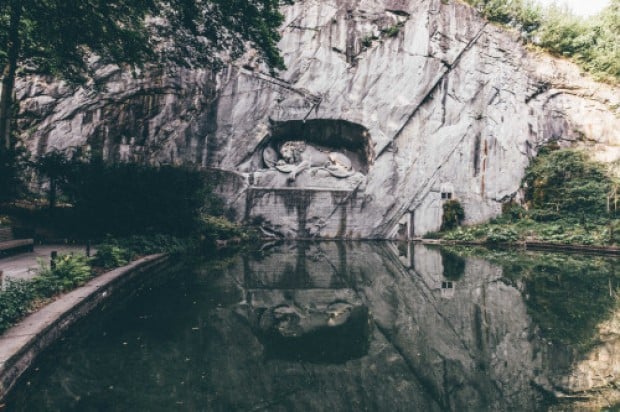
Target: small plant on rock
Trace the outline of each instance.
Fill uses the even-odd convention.
[[[465,216],[463,208],[458,200],[448,200],[443,205],[443,211],[441,231],[450,230],[460,226]]]

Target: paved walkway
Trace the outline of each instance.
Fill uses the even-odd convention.
[[[59,254],[78,253],[86,254],[86,250],[85,246],[73,245],[47,245],[39,246],[35,245],[34,252],[24,253],[11,256],[0,259],[0,270],[3,274],[3,280],[5,283],[7,279],[29,279],[36,275],[36,271],[39,267],[39,259],[49,265],[51,251],[57,251]],[[95,254],[95,249],[91,248],[91,256]],[[2,285],[2,281],[0,281],[0,288]]]

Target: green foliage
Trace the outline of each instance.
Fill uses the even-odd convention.
[[[126,265],[131,260],[133,256],[130,250],[117,245],[107,243],[109,244],[103,244],[98,246],[96,255],[93,259],[93,265],[107,269],[119,267]]]
[[[486,17],[491,21],[517,28],[525,35],[529,35],[541,26],[542,18],[542,10],[534,1],[514,0],[465,0],[475,7]]]
[[[617,46],[620,42],[620,1],[612,0],[610,6],[597,17],[586,20],[581,19],[559,8],[552,8],[547,11],[545,18],[545,23],[537,33],[539,40],[537,44],[557,54],[572,57],[587,70],[601,77],[610,77],[616,80],[620,77],[620,51]]]
[[[186,235],[194,231],[200,210],[209,199],[213,198],[207,186],[206,176],[202,173],[191,169],[169,166],[155,167],[133,164],[105,164],[99,161],[88,163],[77,160],[64,163],[54,162],[53,172],[60,189],[73,205],[73,218],[76,228],[82,232],[78,235],[93,237],[109,234],[117,236],[164,233],[179,235]]]
[[[67,184],[68,175],[72,162],[63,152],[57,150],[53,150],[39,157],[36,162],[33,163],[35,170],[49,179],[48,196],[49,207],[53,209],[56,206],[58,185]]]
[[[487,243],[500,243],[513,242],[518,240],[518,234],[512,228],[506,227],[496,226],[489,229],[487,233],[486,238]]]
[[[522,206],[512,201],[502,205],[502,216],[497,219],[497,223],[504,222],[515,222],[525,217],[527,212]]]
[[[204,215],[201,218],[201,232],[207,241],[224,240],[235,238],[247,238],[247,231],[241,226],[231,222],[223,217]]]
[[[22,173],[26,165],[25,158],[25,150],[13,148],[9,150],[4,150],[0,149],[0,203],[14,199],[20,195],[23,189]]]
[[[443,210],[441,230],[449,230],[454,228],[460,225],[464,218],[464,210],[458,200],[447,200],[443,205]]]
[[[93,273],[87,257],[83,255],[75,254],[77,255],[70,254],[68,255],[61,255],[56,258],[54,267],[47,266],[42,264],[38,275],[34,280],[35,285],[38,295],[46,297],[72,289],[84,283],[92,277]]]
[[[381,30],[383,34],[387,37],[396,37],[400,31],[402,24],[397,24]]]
[[[620,42],[620,0],[612,0],[610,5],[600,14],[585,20],[574,15],[565,9],[553,6],[544,10],[534,2],[521,0],[465,0],[480,11],[488,20],[519,29],[526,40],[555,54],[572,58],[586,70],[594,74],[596,78],[617,82],[620,75],[620,51],[617,46]]]
[[[6,65],[8,52],[6,48],[9,29],[9,16],[16,11],[20,12],[19,34],[21,45],[19,60],[27,64],[28,70],[61,75],[72,80],[80,80],[87,69],[85,59],[92,50],[105,62],[133,64],[163,58],[191,65],[210,63],[216,61],[215,54],[220,50],[227,50],[238,55],[243,51],[247,42],[256,48],[273,68],[283,68],[283,62],[277,49],[279,39],[278,28],[283,18],[279,11],[280,0],[94,0],[86,2],[79,0],[22,0],[0,2],[0,65]],[[145,27],[145,15],[163,17],[168,24]],[[174,47],[157,47],[160,41],[173,41]],[[190,51],[180,56],[178,51],[186,48]],[[157,55],[155,48],[160,48],[162,55]]]
[[[0,290],[0,334],[2,333],[18,320],[28,313],[33,302],[36,297],[36,291],[31,282],[25,281],[9,281],[4,290]]]
[[[546,219],[539,215],[537,220],[551,220],[548,212],[553,211],[569,214],[586,213],[591,216],[600,216],[606,214],[607,198],[613,187],[613,183],[606,173],[603,165],[590,161],[584,153],[573,150],[563,149],[542,152],[527,169],[524,179],[525,195],[532,208],[544,211],[542,215],[547,214]]]
[[[73,82],[85,82],[93,70],[107,63],[136,66],[148,62],[161,64],[170,61],[187,66],[218,68],[220,51],[226,50],[233,57],[239,56],[249,43],[273,70],[284,68],[284,62],[277,48],[279,37],[278,29],[284,18],[279,12],[280,0],[24,0],[7,0],[0,2],[0,65],[2,69],[4,93],[0,95],[0,153],[8,146],[10,131],[15,114],[11,112],[15,75],[20,71],[59,75]],[[146,16],[154,17],[150,26],[146,25]],[[0,157],[0,173],[6,160]],[[282,0],[287,4],[293,0]]]
[[[168,253],[173,254],[184,253],[193,250],[195,246],[193,238],[178,238],[172,235],[158,234],[145,236],[143,235],[136,235],[125,238],[121,238],[116,241],[119,246],[128,250],[135,255],[147,255],[159,253]]]
[[[94,266],[100,267],[108,269],[123,266],[138,256],[151,255],[151,254],[164,253],[174,254],[185,253],[196,249],[196,242],[191,238],[178,238],[171,235],[157,234],[148,236],[138,235],[117,239],[109,237],[101,244],[97,246],[97,252],[92,262]]]
[[[558,220],[561,218],[561,214],[558,211],[545,209],[533,209],[528,212],[528,216],[532,219],[539,222],[549,222]]]
[[[41,263],[37,276],[31,280],[9,281],[5,289],[0,291],[0,334],[31,311],[34,302],[44,300],[57,294],[68,291],[83,284],[91,278],[93,274],[87,258],[82,255],[59,255],[56,260],[54,269]]]

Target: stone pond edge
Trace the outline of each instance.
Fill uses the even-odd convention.
[[[536,241],[523,241],[509,242],[491,243],[480,241],[467,241],[436,239],[417,239],[414,241],[427,245],[431,245],[450,246],[454,245],[469,246],[480,246],[490,248],[498,247],[528,251],[570,252],[585,254],[589,254],[605,256],[620,256],[620,248],[609,246],[598,246],[578,244],[566,244]]]
[[[125,266],[105,273],[93,279],[84,285],[64,295],[30,315],[8,330],[0,336],[0,411],[3,407],[2,402],[21,376],[34,362],[41,353],[64,334],[74,323],[88,314],[123,285],[137,276],[166,262],[170,257],[165,254],[155,254],[139,259]]]

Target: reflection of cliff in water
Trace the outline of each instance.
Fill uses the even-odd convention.
[[[426,395],[442,409],[477,409],[535,408],[543,399],[542,392],[536,388],[542,364],[542,353],[519,291],[503,282],[501,269],[478,259],[464,259],[452,254],[405,244],[366,244],[333,242],[283,245],[272,249],[261,261],[249,260],[246,264],[244,284],[250,288],[269,288],[285,286],[289,288],[319,288],[339,290],[348,286],[370,310],[377,331],[375,339],[380,339],[399,361],[405,364],[407,373],[401,377],[403,382],[415,382],[422,386]]]
[[[506,269],[481,259],[411,244],[320,242],[274,244],[259,254],[233,257],[225,264],[201,264],[191,275],[186,272],[106,315],[92,318],[75,337],[69,337],[56,352],[50,352],[27,379],[31,385],[20,384],[8,405],[27,405],[32,410],[101,410],[106,408],[133,410],[186,410],[338,410],[422,410],[427,411],[547,410],[549,393],[565,387],[576,352],[567,345],[552,342],[531,310],[543,304],[542,287],[531,279],[506,275]],[[122,388],[112,398],[107,387]],[[582,374],[579,383],[593,375]],[[597,368],[592,362],[582,368]]]
[[[577,270],[580,278],[553,273],[554,280],[546,292],[540,288],[544,273],[506,277],[502,267],[477,258],[463,257],[451,251],[404,243],[301,243],[281,245],[268,252],[263,259],[246,263],[245,285],[256,288],[284,285],[294,288],[352,289],[368,308],[378,336],[385,340],[407,366],[409,377],[422,385],[426,394],[442,409],[493,410],[542,408],[552,393],[569,395],[577,391],[577,386],[566,383],[587,380],[611,367],[591,370],[587,378],[572,369],[581,357],[577,339],[597,335],[591,321],[605,317],[610,303],[604,297],[581,302],[576,315],[557,306],[540,312],[540,307],[546,301],[576,294],[574,288],[584,289],[577,282],[590,282],[591,294],[604,294],[594,286],[614,276],[614,269],[585,259]],[[537,256],[529,256],[536,270],[549,272],[552,265],[544,258],[536,264]],[[548,321],[541,324],[532,322],[531,314],[540,321],[542,317],[553,319],[557,329],[548,334]],[[606,342],[601,356],[605,359],[614,358]],[[618,384],[617,371],[608,375],[606,383]],[[590,321],[571,321],[572,316],[591,317]],[[594,368],[586,360],[579,368]],[[566,338],[556,342],[556,335]]]

